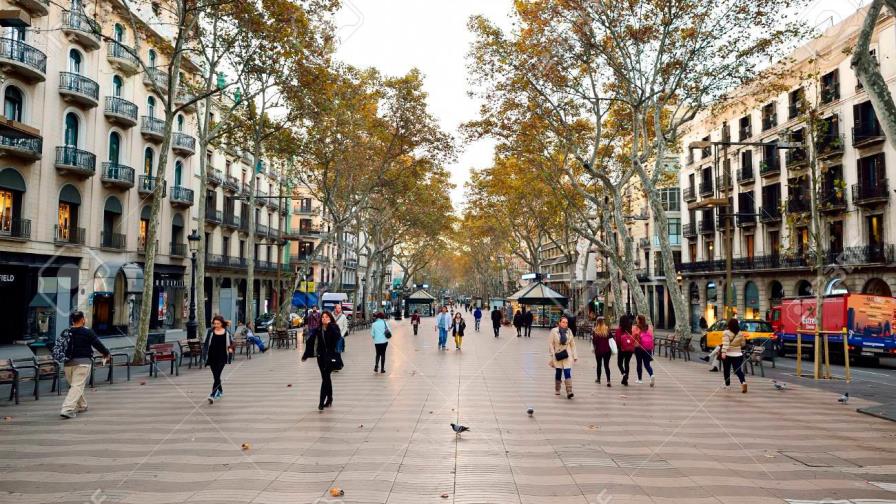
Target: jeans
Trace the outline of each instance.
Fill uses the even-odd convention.
[[[320,399],[319,406],[321,407],[326,405],[326,403],[332,402],[333,395],[330,364],[327,358],[323,357],[318,357],[317,360],[322,379],[320,393]]]
[[[560,381],[562,376],[567,380],[571,380],[571,368],[555,368],[555,381]]]
[[[500,324],[496,325],[493,325],[494,332],[494,336],[497,337],[499,337]]]
[[[521,337],[522,335],[522,326],[515,326],[517,334],[517,337]]]
[[[447,347],[447,328],[438,327],[438,337],[439,349]]]
[[[601,364],[605,371],[607,382],[608,384],[610,381],[610,359],[612,355],[611,351],[603,354],[596,354],[597,361],[596,372],[596,377],[599,382],[602,377]]]
[[[649,376],[653,376],[653,370],[650,364],[652,358],[651,354],[642,348],[636,348],[635,352],[636,362],[636,368],[637,372],[638,380],[642,380],[642,365],[647,371]]]
[[[531,333],[532,327],[531,325],[526,325],[525,328],[525,337],[531,337]]]
[[[375,369],[385,369],[385,359],[388,342],[383,343],[375,343],[375,354],[376,352],[375,361]],[[380,366],[380,361],[382,363]]]
[[[476,318],[478,319],[475,319],[475,331],[479,332],[480,326],[481,319]]]
[[[213,395],[219,392],[223,393],[223,390],[221,382],[221,375],[224,368],[225,364],[224,362],[212,362],[207,365],[211,369],[213,376],[213,385],[212,390],[210,395]]]
[[[733,366],[736,375],[738,378],[741,384],[745,383],[745,375],[743,370],[744,362],[744,356],[727,356],[723,361],[723,367],[724,381],[726,386],[730,386],[730,375]]]
[[[264,343],[261,338],[256,335],[251,336],[247,337],[247,341],[250,343],[255,344],[259,351],[263,352],[265,351],[265,347]]]
[[[80,364],[64,366],[64,373],[70,387],[61,409],[62,413],[78,412],[87,409],[87,404],[84,392],[85,386],[90,374],[90,365]]]
[[[627,352],[619,351],[618,356],[617,362],[621,375],[622,373],[622,383],[627,385],[630,369],[630,361],[634,352]]]
[[[413,324],[413,334],[416,336],[418,334],[418,330],[419,324]]]

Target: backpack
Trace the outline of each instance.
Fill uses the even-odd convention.
[[[635,341],[633,336],[629,333],[623,332],[620,337],[619,347],[621,352],[634,352],[635,348]]]
[[[56,339],[52,352],[52,356],[55,361],[63,364],[69,360],[71,355],[71,337],[69,329],[65,329]]]
[[[640,332],[640,343],[642,348],[651,353],[654,349],[654,340],[652,331],[648,330]]]

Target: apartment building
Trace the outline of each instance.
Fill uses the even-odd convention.
[[[164,186],[157,191],[156,171],[163,137],[162,105],[154,86],[167,88],[167,46],[163,9],[139,9],[140,33],[133,34],[121,3],[76,1],[64,7],[45,0],[0,0],[0,66],[4,111],[0,126],[0,294],[4,299],[0,312],[8,327],[0,337],[0,344],[58,334],[67,324],[68,313],[75,307],[86,312],[89,324],[100,334],[125,334],[136,322],[144,282],[153,282],[153,315],[149,325],[155,330],[179,330],[187,317],[190,265],[187,237],[193,229],[213,236],[210,246],[225,257],[238,257],[235,233],[218,230],[225,224],[207,220],[201,225],[204,210],[195,207],[198,184],[199,155],[209,155],[216,167],[238,157],[222,152],[196,153],[195,107],[177,116]],[[154,197],[162,198],[154,278],[144,278],[143,271],[150,206]],[[268,236],[256,253],[269,260],[277,252]],[[141,37],[139,58],[149,68],[144,72],[137,58],[125,47],[134,47],[135,36]],[[208,188],[227,193],[223,171]],[[188,59],[183,65],[183,81],[188,81],[197,69]],[[245,184],[246,166],[226,174]],[[259,215],[263,225],[271,227],[273,207]],[[221,306],[214,289],[206,289],[213,310]],[[214,211],[227,209],[223,197],[214,199]],[[235,278],[246,273],[227,263]],[[181,91],[178,100],[188,101],[188,92]],[[210,270],[214,270],[214,256],[210,256]],[[260,191],[271,190],[263,182]]]
[[[805,144],[806,135],[799,108],[803,97],[810,103],[819,103],[827,126],[814,147],[821,164],[819,204],[823,215],[821,247],[825,257],[826,293],[847,292],[891,295],[896,285],[894,254],[896,226],[892,192],[896,154],[883,134],[868,96],[851,70],[847,47],[853,47],[867,9],[862,9],[794,53],[793,75],[805,75],[808,68],[818,69],[820,78],[817,82],[793,81],[790,89],[762,102],[745,98],[746,108],[723,114],[703,114],[692,122],[683,146],[699,146],[683,149],[680,183],[682,189],[683,283],[690,300],[690,323],[695,329],[701,316],[710,323],[724,315],[726,264],[726,229],[731,229],[734,302],[732,307],[743,318],[762,318],[785,296],[813,295],[814,255],[810,255],[810,174],[807,151],[793,146]],[[874,33],[872,50],[888,83],[896,76],[896,29],[892,15],[880,19]]]

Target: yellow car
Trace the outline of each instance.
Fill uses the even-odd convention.
[[[774,341],[778,338],[774,333],[770,323],[763,320],[750,319],[740,321],[741,331],[747,340],[762,339]],[[717,346],[721,345],[723,332],[727,329],[727,320],[719,320],[710,327],[701,339],[701,347],[704,351],[708,351]]]

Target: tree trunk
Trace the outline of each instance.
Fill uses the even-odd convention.
[[[886,81],[881,74],[879,64],[869,53],[870,47],[870,42],[884,3],[896,14],[896,1],[873,0],[866,15],[862,28],[859,34],[851,61],[851,65],[855,72],[858,79],[868,94],[879,122],[891,146],[896,147],[896,106]]]
[[[614,218],[618,232],[622,241],[623,251],[622,263],[620,269],[626,282],[629,286],[630,293],[634,299],[637,312],[645,316],[647,320],[648,324],[652,324],[649,308],[645,295],[641,288],[635,272],[633,257],[633,242],[625,225],[624,216],[622,212],[622,202],[620,193],[616,191],[613,196],[615,201],[613,211]]]

